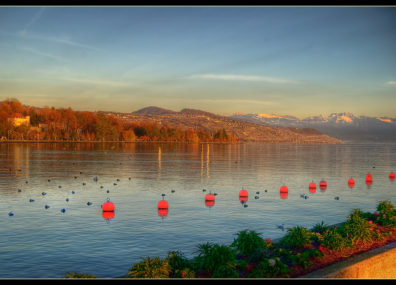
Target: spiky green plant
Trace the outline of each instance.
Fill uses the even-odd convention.
[[[195,267],[199,270],[205,270],[209,272],[213,275],[219,277],[227,278],[228,277],[234,277],[234,273],[236,264],[236,255],[234,250],[228,246],[209,243],[199,244],[197,252],[198,256],[194,260]],[[223,274],[227,274],[227,276],[219,276]]]
[[[378,218],[378,222],[383,225],[386,226],[396,226],[396,212],[394,207],[390,201],[380,201],[377,207],[377,211],[379,212]]]
[[[288,231],[285,236],[281,239],[280,243],[285,245],[292,246],[299,248],[301,248],[311,243],[311,238],[313,234],[312,232],[301,226],[295,226],[295,227],[288,229]]]
[[[358,241],[367,242],[371,242],[374,237],[374,233],[371,229],[372,226],[366,219],[362,218],[362,211],[358,209],[354,209],[351,214],[348,218],[347,222],[341,225],[339,231],[344,238],[346,238],[346,241],[350,243],[350,245],[355,245]]]
[[[168,254],[167,258],[169,265],[171,269],[170,277],[177,278],[194,278],[196,273],[192,270],[190,261],[184,257],[183,253],[179,251],[169,251]]]
[[[162,260],[158,257],[151,258],[147,257],[142,260],[142,261],[138,263],[133,265],[129,270],[125,278],[169,278],[170,273],[171,269],[169,265],[168,260]]]
[[[259,262],[258,266],[251,271],[247,276],[247,277],[254,278],[266,278],[285,277],[289,277],[289,270],[290,272],[289,266],[288,266],[284,263],[283,263],[279,257],[276,257],[272,258],[266,258]]]
[[[237,233],[237,239],[236,237],[231,245],[231,246],[236,248],[241,254],[245,256],[249,256],[261,248],[265,248],[265,241],[261,238],[260,234],[254,231],[244,230]]]
[[[67,272],[64,277],[64,278],[77,279],[83,279],[96,278],[96,275],[88,274],[90,273],[85,273]]]
[[[322,244],[327,248],[334,250],[339,250],[344,249],[347,245],[344,239],[340,233],[339,233],[335,227],[333,227],[324,233],[323,238]]]

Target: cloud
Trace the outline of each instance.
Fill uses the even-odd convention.
[[[65,61],[66,60],[62,57],[57,56],[52,54],[39,51],[38,50],[27,47],[17,47],[18,49],[30,52],[34,54],[46,57],[57,60],[61,61]]]
[[[217,103],[223,103],[242,104],[253,104],[268,105],[272,105],[275,103],[271,101],[249,99],[227,98],[225,99],[197,99],[202,102]]]
[[[104,80],[98,79],[86,79],[82,78],[66,77],[60,77],[55,79],[69,81],[86,84],[97,85],[105,86],[118,87],[123,87],[132,85],[130,83],[115,81]]]
[[[215,80],[234,81],[240,81],[261,82],[273,83],[286,84],[290,84],[288,83],[294,84],[298,82],[296,81],[287,79],[271,77],[263,76],[240,75],[230,74],[196,74],[188,77],[186,78],[193,79]]]
[[[396,81],[390,81],[386,82],[386,84],[391,85],[396,85]]]
[[[20,35],[19,36],[29,39],[33,39],[38,40],[62,44],[80,48],[98,51],[103,51],[103,50],[93,46],[88,45],[73,41],[66,37],[58,37],[37,35],[32,35],[31,33],[27,34],[22,32],[18,34]]]
[[[21,35],[26,35],[28,28],[29,28],[36,22],[40,19],[45,9],[45,7],[41,7],[28,23],[26,24],[25,28],[21,31]]]

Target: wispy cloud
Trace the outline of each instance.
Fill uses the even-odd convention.
[[[97,51],[104,52],[104,50],[94,46],[90,45],[89,45],[71,40],[71,38],[66,36],[48,36],[30,32],[29,33],[25,30],[19,31],[21,32],[11,33],[7,31],[1,30],[0,31],[0,35],[33,40],[43,41],[53,43],[61,44],[79,48]]]
[[[223,99],[219,98],[220,99],[197,99],[202,102],[217,103],[223,103],[242,104],[251,104],[258,105],[256,104],[263,105],[272,105],[275,103],[271,101],[260,100],[248,99],[231,98],[227,98]]]
[[[26,34],[28,29],[35,23],[40,19],[45,9],[45,7],[41,7],[34,15],[30,21],[26,24],[24,28],[21,32],[22,35],[24,35]]]
[[[83,78],[65,77],[60,77],[55,79],[69,81],[79,83],[95,85],[107,86],[114,87],[122,87],[131,86],[131,83],[125,82],[115,81],[96,79]]]
[[[46,57],[60,61],[64,61],[66,60],[62,57],[58,56],[48,53],[40,51],[27,47],[16,47],[21,50],[27,51],[34,54]]]
[[[46,36],[35,34],[33,34],[29,33],[29,34],[20,32],[22,33],[19,33],[19,36],[29,39],[39,40],[44,41],[55,43],[62,44],[74,47],[98,51],[103,51],[103,50],[93,46],[81,43],[74,41],[67,37],[63,37],[57,36],[56,37],[52,36]]]
[[[186,78],[193,79],[218,80],[231,81],[241,81],[262,82],[273,83],[286,84],[293,83],[291,84],[297,83],[297,81],[281,78],[270,77],[264,76],[239,75],[232,74],[196,74],[188,77]]]
[[[391,85],[396,85],[396,81],[390,81],[386,82],[386,84]]]

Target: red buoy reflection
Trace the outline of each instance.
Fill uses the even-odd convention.
[[[248,197],[246,196],[239,196],[239,202],[240,200],[241,204],[244,204],[248,201]]]
[[[283,199],[287,199],[288,197],[288,192],[280,192],[280,198]]]
[[[106,220],[110,220],[114,218],[115,216],[115,212],[113,211],[103,211],[102,213],[102,217]]]
[[[157,210],[159,216],[163,218],[165,218],[168,214],[168,208],[159,208],[158,211]]]
[[[372,179],[373,181],[372,174],[368,173],[367,175],[366,173],[366,184],[372,184]]]

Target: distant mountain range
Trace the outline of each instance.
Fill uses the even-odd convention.
[[[331,137],[316,130],[312,129],[304,129],[291,127],[275,126],[267,126],[260,122],[252,122],[248,120],[218,115],[200,110],[192,109],[184,109],[178,112],[161,108],[160,107],[150,106],[131,113],[125,113],[107,112],[124,120],[128,121],[141,123],[146,121],[155,122],[160,126],[167,125],[172,128],[186,129],[190,128],[196,130],[202,129],[211,132],[215,132],[220,129],[224,129],[229,134],[234,134],[241,141],[252,141],[272,143],[299,143],[303,144],[314,143],[342,143],[342,141]]]
[[[293,116],[283,116],[272,114],[242,114],[240,113],[229,116],[232,118],[269,126],[300,128],[312,128],[328,135],[342,140],[353,141],[396,141],[396,118],[382,117],[377,117],[357,116],[348,112],[343,113],[333,113],[326,117],[320,115],[308,117],[303,119],[299,119]]]

